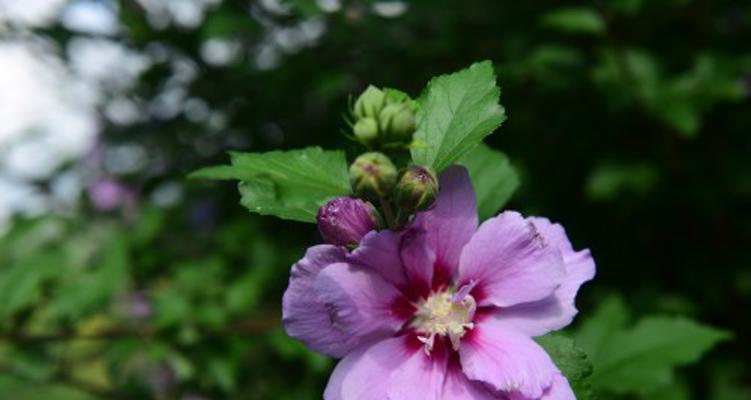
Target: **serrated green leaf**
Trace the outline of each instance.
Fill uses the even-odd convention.
[[[645,393],[671,383],[673,376],[673,367],[684,365],[697,361],[700,356],[719,342],[729,338],[730,334],[724,331],[699,324],[688,319],[677,317],[645,317],[634,328],[618,332],[607,339],[602,348],[592,359],[595,369],[592,379],[593,388],[618,394],[634,392]]]
[[[417,101],[419,106],[416,117],[417,130],[414,136],[415,141],[425,145],[412,148],[411,152],[414,163],[429,166],[439,172],[457,161],[501,125],[505,118],[505,109],[499,104],[500,88],[497,86],[493,66],[489,61],[474,64],[468,68],[452,74],[436,77],[430,81],[425,91]]]
[[[464,156],[459,163],[467,167],[476,194],[479,217],[481,221],[493,216],[507,203],[519,185],[519,178],[516,171],[505,154],[486,145],[481,143]]]
[[[584,320],[575,337],[576,341],[586,352],[592,360],[597,359],[608,343],[610,337],[617,332],[623,329],[629,321],[629,313],[627,308],[621,297],[617,296],[611,296],[605,300],[591,316]]]
[[[716,343],[729,337],[729,333],[710,327],[704,326],[692,321],[680,318],[652,316],[644,318],[632,328],[627,327],[629,316],[626,306],[620,297],[614,296],[605,301],[592,316],[584,321],[576,336],[577,343],[587,352],[594,367],[592,385],[596,390],[620,394],[636,392],[642,395],[647,395],[673,383],[673,368],[695,361]]]
[[[544,26],[564,32],[577,33],[600,34],[605,31],[605,22],[597,11],[593,9],[585,7],[565,7],[549,12],[542,16],[541,21]]]
[[[558,334],[551,334],[535,339],[546,351],[550,356],[566,378],[574,391],[578,400],[586,400],[594,398],[589,379],[594,369],[585,352],[577,346],[574,340]]]
[[[272,215],[280,218],[304,222],[315,222],[315,216],[318,208],[325,204],[328,198],[325,198],[320,201],[313,201],[302,198],[298,199],[290,198],[283,200],[284,195],[273,181],[259,178],[253,180],[241,182],[238,187],[241,195],[241,204],[251,211],[263,215]]]
[[[264,153],[232,153],[232,164],[241,172],[240,177],[264,177],[283,187],[288,186],[292,189],[299,190],[310,190],[315,194],[348,193],[350,188],[344,151],[325,151],[319,147],[309,147],[304,149],[285,151],[275,151]]]
[[[344,153],[340,151],[325,151],[318,147],[310,147],[305,149],[286,151],[275,151],[264,153],[232,153],[232,166],[222,166],[206,168],[193,173],[191,177],[214,179],[240,179],[239,189],[242,196],[241,204],[256,213],[305,222],[315,222],[315,216],[318,209],[333,197],[347,195],[351,192]]]

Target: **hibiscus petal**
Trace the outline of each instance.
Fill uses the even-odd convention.
[[[551,331],[561,329],[570,324],[578,311],[575,305],[575,297],[581,285],[595,277],[595,264],[588,249],[576,252],[573,248],[562,226],[558,224],[554,224],[544,218],[530,218],[547,242],[557,246],[562,253],[566,271],[566,275],[560,287],[550,296],[538,301],[514,306],[496,312],[495,316],[510,327],[531,336],[538,336],[543,335]]]
[[[449,400],[443,395],[448,359],[448,349],[444,346],[437,346],[430,355],[425,353],[421,344],[408,335],[402,335],[363,345],[349,353],[337,366],[331,376],[324,394],[324,400],[348,400],[352,399],[367,400]],[[479,396],[476,400],[485,400]],[[451,397],[456,400],[464,399]],[[471,397],[466,400],[475,400]]]
[[[403,363],[391,374],[387,395],[389,400],[442,400],[443,387],[446,375],[448,356],[446,345],[435,346],[429,355],[422,350],[422,346],[414,346],[417,350]]]
[[[540,400],[576,400],[576,397],[567,380],[562,374],[558,373],[559,374],[554,375],[553,382],[551,386],[543,395]]]
[[[418,228],[413,227],[404,231],[400,252],[401,257],[405,272],[411,284],[410,286],[412,290],[417,292],[416,294],[423,297],[427,297],[430,292],[433,277],[434,265],[436,258],[435,254],[428,244],[426,231]]]
[[[381,231],[371,231],[361,240],[360,245],[346,258],[349,262],[363,266],[371,269],[379,274],[386,280],[399,288],[407,288],[408,282],[400,256],[400,246],[402,239],[402,233],[388,230]]]
[[[554,377],[558,370],[544,350],[530,338],[512,330],[505,329],[502,325],[479,321],[474,328],[462,341],[459,351],[462,368],[468,379],[483,381],[496,391],[511,392],[517,392],[531,399],[539,399],[551,385]]]
[[[511,393],[508,398],[508,400],[576,400],[576,397],[567,380],[561,373],[556,373],[553,378],[552,385],[543,393],[542,397],[531,399],[524,396],[518,392]]]
[[[428,233],[428,244],[436,254],[436,278],[445,281],[439,283],[448,283],[455,274],[459,261],[462,249],[470,239],[477,228],[478,222],[476,203],[476,197],[467,171],[464,167],[453,166],[446,169],[439,177],[440,188],[437,200],[432,209],[417,215],[413,225],[423,227]]]
[[[503,307],[540,300],[552,294],[561,284],[565,275],[565,268],[561,251],[547,243],[532,223],[525,220],[518,212],[508,211],[483,223],[462,251],[459,270],[459,286],[475,280],[479,283],[472,293],[480,306],[491,305]]]
[[[282,304],[283,322],[288,335],[299,340],[315,351],[327,354],[336,357],[341,357],[354,347],[355,343],[349,342],[347,334],[332,325],[325,306],[319,299],[314,286],[315,279],[321,270],[330,265],[344,260],[347,252],[345,248],[329,245],[320,245],[309,248],[304,257],[292,267],[289,285],[284,294]]]
[[[503,400],[507,398],[502,394],[493,392],[489,389],[482,382],[469,380],[462,371],[460,364],[453,365],[450,363],[447,372],[443,390],[443,396],[442,400]]]
[[[416,353],[422,351],[417,347],[409,345],[405,336],[385,339],[374,344],[366,344],[355,349],[339,362],[331,376],[324,393],[324,400],[382,400],[387,399],[387,395],[390,385],[390,378],[394,370]]]
[[[528,218],[542,234],[544,235],[547,242],[556,247],[565,255],[576,253],[562,225],[551,222],[548,218],[542,217],[533,217]]]
[[[379,337],[385,337],[399,330],[405,322],[405,318],[396,311],[403,301],[403,296],[394,286],[387,282],[376,273],[368,269],[346,263],[336,263],[330,265],[322,270],[315,279],[314,288],[317,292],[319,300],[324,304],[331,325],[347,335],[346,341],[358,344]]]

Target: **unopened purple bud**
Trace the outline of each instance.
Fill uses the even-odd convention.
[[[377,213],[374,207],[369,203],[356,198],[346,197],[337,197],[319,209],[317,216],[318,228],[324,240],[329,243],[337,245],[354,245],[360,242],[363,236],[369,232],[377,228],[378,223]]]

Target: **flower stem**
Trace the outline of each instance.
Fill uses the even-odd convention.
[[[394,230],[398,230],[398,225],[395,218],[393,211],[390,204],[384,196],[379,196],[379,201],[384,214],[384,218],[389,229]]]

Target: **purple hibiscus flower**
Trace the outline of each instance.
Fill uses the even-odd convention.
[[[344,246],[324,245],[310,247],[304,258],[293,266],[289,286],[283,298],[283,318],[287,333],[315,351],[342,358],[331,377],[323,395],[328,400],[491,400],[552,400],[575,399],[569,384],[542,348],[531,338],[569,325],[577,311],[573,300],[581,284],[593,278],[595,266],[588,250],[575,251],[561,226],[543,218],[524,218],[519,213],[507,211],[478,226],[475,197],[466,169],[452,166],[441,175],[439,196],[433,208],[417,215],[414,221],[402,231],[370,231],[351,254]]]

